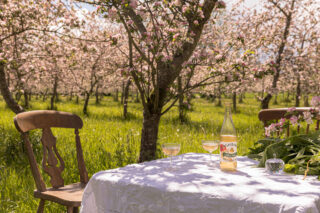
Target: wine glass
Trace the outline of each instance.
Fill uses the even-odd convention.
[[[170,156],[170,165],[169,170],[172,170],[173,169],[172,164],[172,156],[174,156],[178,154],[180,150],[180,144],[176,143],[166,143],[162,145],[162,151],[163,151],[165,155]]]
[[[219,140],[202,140],[202,147],[207,151],[210,153],[210,161],[209,165],[212,165],[213,161],[212,160],[212,152],[218,149],[219,145]]]

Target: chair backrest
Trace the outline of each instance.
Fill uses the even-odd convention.
[[[265,127],[269,126],[268,125],[268,121],[273,121],[274,119],[277,123],[281,118],[285,118],[289,119],[292,115],[286,115],[288,111],[289,108],[276,108],[274,109],[265,109],[260,111],[258,115],[259,119],[259,120],[263,122]],[[310,111],[311,108],[309,107],[300,107],[295,110],[299,114],[303,114],[303,112]],[[319,119],[317,118],[316,126],[316,130],[319,130]],[[286,133],[288,137],[290,134],[290,127],[288,126],[286,130],[287,130]],[[307,124],[306,133],[307,135],[309,132],[310,125],[308,124]],[[297,126],[297,130],[299,134],[300,132],[300,126]]]
[[[45,191],[46,187],[38,167],[29,139],[28,131],[36,129],[42,129],[42,137],[41,139],[43,150],[42,169],[51,177],[50,182],[53,188],[58,188],[64,186],[64,181],[61,175],[65,167],[65,164],[56,147],[56,139],[53,135],[51,129],[52,127],[65,128],[71,128],[75,129],[75,135],[78,167],[80,175],[80,182],[86,184],[88,181],[88,176],[84,161],[82,149],[80,141],[79,132],[83,125],[83,123],[80,117],[71,113],[47,110],[40,110],[38,111],[33,111],[21,113],[15,116],[14,121],[17,130],[21,133],[25,146],[32,172],[36,185],[38,191]]]

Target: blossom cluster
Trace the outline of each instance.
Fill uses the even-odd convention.
[[[301,114],[299,114],[295,107],[289,108],[285,116],[290,118],[281,118],[279,122],[275,123],[273,123],[267,127],[265,127],[265,136],[270,137],[272,133],[279,132],[277,133],[282,133],[284,129],[288,127],[289,125],[296,126],[300,126],[301,122],[305,122],[309,125],[313,123],[312,119],[316,117],[319,112],[320,100],[320,96],[314,96],[312,99],[311,103],[312,107],[309,111],[306,111]]]

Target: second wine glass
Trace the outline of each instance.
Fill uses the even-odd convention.
[[[170,165],[169,169],[171,170],[173,169],[172,164],[172,156],[173,156],[177,155],[180,151],[180,144],[174,143],[166,143],[162,145],[162,151],[163,151],[165,155],[170,156]]]
[[[218,149],[219,145],[219,140],[202,140],[202,147],[207,151],[210,153],[210,160],[209,165],[212,165],[213,164],[212,157],[212,152],[213,152]]]

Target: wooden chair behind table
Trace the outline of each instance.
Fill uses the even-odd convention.
[[[14,119],[15,126],[21,134],[23,139],[37,190],[34,191],[34,197],[41,198],[37,212],[43,212],[45,203],[46,200],[58,203],[67,207],[67,212],[78,212],[78,208],[81,204],[82,196],[84,188],[88,180],[88,176],[84,161],[78,130],[82,128],[83,124],[81,118],[76,115],[70,113],[44,110],[42,111],[31,111],[18,114]],[[56,139],[53,135],[51,129],[52,127],[67,128],[75,128],[75,136],[78,167],[80,175],[80,183],[65,185],[61,174],[65,167],[65,164],[56,147]],[[34,129],[42,129],[42,136],[41,140],[43,149],[43,154],[42,167],[45,173],[46,173],[51,177],[50,181],[52,188],[47,188],[40,173],[29,139],[28,132],[29,131]]]
[[[258,115],[260,121],[261,121],[264,123],[264,127],[267,127],[269,121],[274,121],[278,122],[281,118],[285,118],[289,119],[291,116],[289,115],[285,116],[289,108],[276,108],[274,109],[265,109],[260,111]],[[296,110],[299,114],[303,114],[303,112],[308,111],[312,108],[306,107],[299,107],[301,108],[296,108]],[[287,127],[286,132],[287,137],[291,136],[290,135],[290,127]],[[320,122],[318,117],[317,119],[316,126],[316,130],[319,130],[319,124]],[[310,133],[309,132],[310,126],[308,123],[306,129],[306,134]],[[297,132],[300,133],[300,126],[297,126]],[[279,132],[278,135],[279,137]]]

